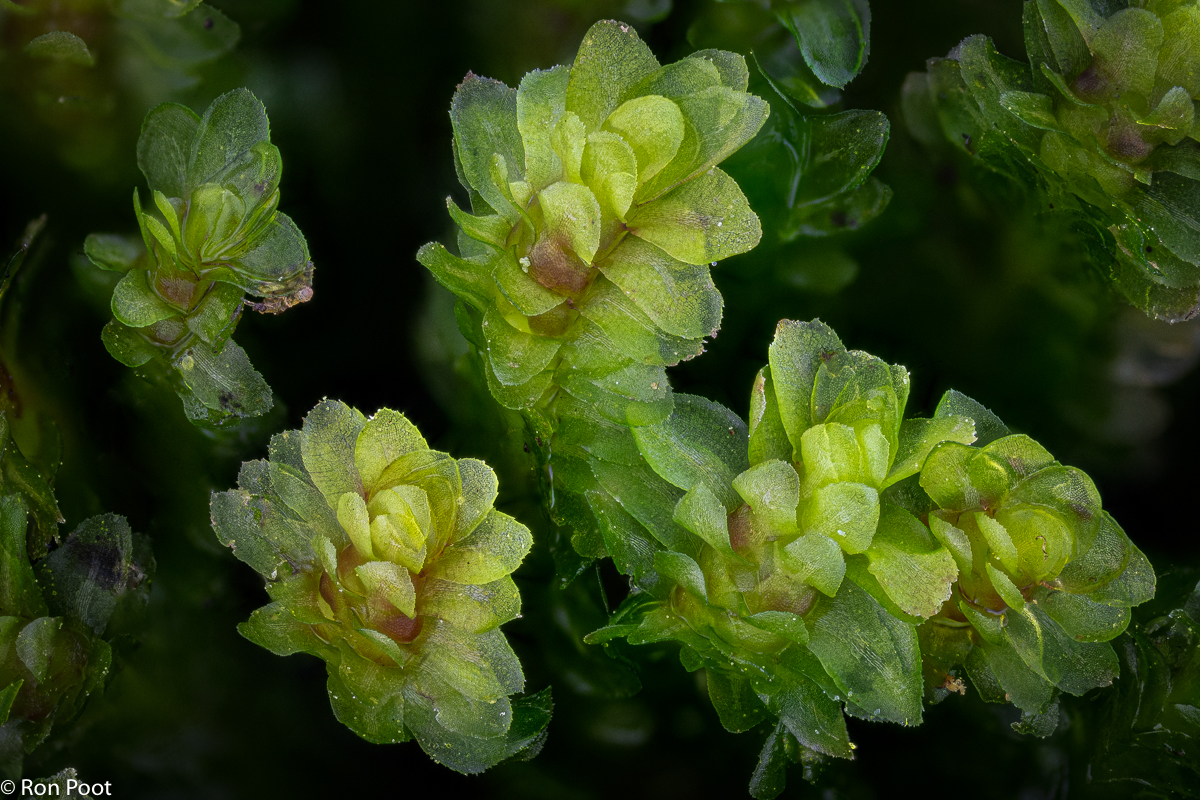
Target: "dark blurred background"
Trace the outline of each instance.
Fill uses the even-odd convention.
[[[114,796],[156,798],[378,796],[442,791],[500,798],[741,797],[766,731],[733,735],[723,731],[696,675],[685,674],[671,648],[622,651],[631,665],[580,643],[620,599],[620,579],[608,566],[559,591],[544,544],[552,534],[533,497],[527,464],[495,434],[498,424],[466,373],[448,298],[415,261],[416,250],[429,239],[453,240],[444,198],[466,199],[454,176],[447,109],[455,87],[468,70],[515,85],[527,70],[569,62],[586,28],[603,17],[632,21],[664,64],[690,52],[688,29],[714,5],[706,0],[450,0],[432,3],[212,0],[242,31],[236,47],[189,70],[187,80],[153,82],[162,65],[113,64],[100,22],[96,71],[81,79],[35,71],[19,54],[28,33],[10,11],[0,18],[0,130],[1,242],[15,242],[28,220],[46,212],[49,222],[7,305],[1,345],[24,411],[22,434],[32,441],[48,419],[63,433],[64,462],[55,484],[70,530],[87,516],[112,510],[152,537],[158,564],[148,615],[102,697],[94,697],[78,723],[29,758],[25,774],[39,778],[70,765],[87,781],[112,781]],[[775,241],[769,229],[759,251],[723,262],[713,275],[727,302],[723,329],[706,354],[671,371],[674,386],[746,412],[750,386],[780,318],[826,320],[849,346],[907,366],[914,377],[909,413],[931,413],[939,395],[951,386],[973,396],[1095,480],[1109,509],[1162,573],[1200,564],[1191,496],[1197,475],[1200,327],[1152,323],[1115,296],[1072,232],[1046,228],[1013,188],[954,159],[924,152],[906,131],[899,106],[903,78],[971,33],[988,33],[1004,54],[1023,59],[1020,0],[872,0],[871,60],[838,107],[883,110],[893,127],[878,177],[895,192],[888,211],[868,225],[820,240]],[[405,412],[438,448],[490,460],[502,473],[500,506],[534,528],[540,545],[518,574],[525,616],[507,626],[532,690],[554,686],[555,714],[542,755],[468,779],[436,766],[415,745],[370,746],[335,721],[325,695],[323,663],[304,655],[280,659],[241,638],[234,627],[267,599],[258,576],[219,546],[208,524],[208,493],[233,486],[240,461],[264,457],[269,434],[293,427],[326,395],[370,412],[384,405]],[[216,434],[188,426],[175,396],[146,384],[107,355],[100,341],[111,283],[81,255],[88,232],[134,232],[131,189],[142,184],[134,149],[141,118],[153,104],[170,98],[202,111],[215,96],[243,84],[265,103],[285,165],[281,206],[305,232],[316,268],[314,299],[280,317],[247,315],[236,336],[276,393],[276,410],[262,420]],[[1011,732],[1012,710],[984,706],[971,691],[928,710],[924,725],[911,729],[849,721],[859,758],[830,766],[814,788],[793,768],[785,797],[884,797],[904,786],[928,794],[968,791],[978,797],[1062,798],[1081,776],[1069,729],[1041,742]],[[104,3],[79,2],[81,20],[103,17]]]

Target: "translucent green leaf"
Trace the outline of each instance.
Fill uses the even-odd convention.
[[[24,682],[23,678],[14,681],[2,690],[0,690],[0,726],[8,721],[11,708]]]
[[[115,319],[108,322],[102,332],[102,340],[110,355],[127,366],[136,367],[143,365],[156,356],[159,350],[147,340],[137,329],[129,327]]]
[[[832,599],[824,599],[810,615],[811,637],[809,647],[849,700],[868,713],[886,720],[907,725],[919,724],[922,717],[921,700],[923,688],[916,632],[913,627],[890,616],[865,591],[846,580]]]
[[[95,65],[95,59],[82,39],[72,33],[65,31],[53,31],[34,38],[25,46],[24,51],[27,55],[37,58],[60,61],[80,66],[91,67]]]
[[[497,154],[503,158],[511,180],[522,179],[525,160],[524,148],[517,122],[517,106],[516,91],[497,81],[469,74],[456,91],[450,108],[458,155],[469,186],[479,193],[491,207],[502,213],[512,203],[504,194],[505,187],[498,186],[491,176],[493,156]]]
[[[1158,80],[1168,86],[1182,86],[1192,98],[1200,95],[1200,8],[1190,5],[1185,5],[1162,18],[1163,44],[1158,54]]]
[[[127,272],[114,289],[111,304],[113,314],[121,323],[134,328],[142,328],[181,313],[166,303],[154,292],[149,283],[147,271],[138,269]]]
[[[890,460],[890,446],[878,424],[860,424],[855,428],[839,423],[826,423],[807,428],[801,437],[801,454],[805,472],[804,481],[806,491],[840,481],[859,482],[873,486],[882,486]]]
[[[785,320],[778,324],[770,350],[771,380],[774,384],[781,420],[793,447],[793,460],[801,460],[800,446],[802,433],[813,424],[812,409],[812,394],[817,372],[824,359],[845,349],[835,333],[826,325],[817,320],[810,322],[797,322]]]
[[[708,264],[692,265],[676,259],[657,246],[635,236],[629,236],[608,256],[596,264],[602,273],[617,286],[660,328],[668,334],[689,339],[698,339],[715,335],[720,325],[724,301],[712,280]]]
[[[1113,607],[1094,602],[1086,596],[1037,587],[1033,598],[1041,610],[1061,627],[1065,633],[1081,641],[1102,642],[1110,640],[1124,632],[1130,620],[1130,613],[1127,608]]]
[[[211,347],[202,344],[189,348],[175,358],[172,364],[184,386],[191,394],[183,396],[185,411],[193,421],[221,424],[231,419],[258,416],[267,412],[273,405],[271,391],[259,373],[253,368],[241,347],[230,339],[215,353]]]
[[[764,697],[761,682],[758,686],[760,696],[772,711],[776,713],[786,728],[804,746],[825,754],[846,758],[851,757],[852,752],[842,712],[837,702],[812,680],[800,673],[787,676],[778,692]]]
[[[606,491],[590,489],[584,492],[586,501],[596,520],[598,529],[607,552],[620,572],[631,576],[636,581],[640,581],[655,568],[655,557],[658,547],[645,528],[631,515]]]
[[[730,540],[726,508],[705,483],[699,483],[684,495],[675,508],[674,518],[676,522],[695,534],[716,550],[730,555],[734,555]]]
[[[416,613],[445,619],[468,633],[483,633],[517,617],[520,613],[521,599],[516,586],[511,577],[506,576],[498,580],[483,585],[454,583],[431,578],[427,580],[418,599]]]
[[[471,303],[475,308],[484,309],[491,301],[494,291],[494,283],[485,264],[460,258],[451,254],[440,243],[430,243],[423,246],[417,253],[417,260],[426,267],[437,281],[465,302]]]
[[[975,423],[967,417],[946,415],[929,420],[919,419],[907,419],[902,423],[899,434],[899,447],[891,469],[881,488],[888,486],[918,472],[932,448],[942,441],[954,441],[964,444],[970,444],[975,441]]]
[[[565,110],[566,95],[570,69],[564,65],[547,70],[535,70],[523,76],[516,95],[517,126],[522,139],[525,157],[525,178],[536,191],[561,178],[563,164],[550,143],[550,132]]]
[[[808,65],[825,84],[843,89],[866,64],[869,52],[870,10],[866,0],[812,0],[808,2],[788,2],[777,11],[781,20],[792,32]]]
[[[639,185],[646,183],[665,168],[675,157],[684,136],[685,122],[678,105],[665,97],[653,94],[626,101],[612,112],[604,121],[603,130],[615,133],[629,145],[636,159],[633,172]]]
[[[890,122],[881,112],[853,110],[836,114],[817,117],[809,123],[811,127],[809,147],[820,156],[807,165],[792,204],[799,206],[809,206],[828,201],[862,185],[881,160],[890,135]]]
[[[362,580],[367,591],[383,597],[405,615],[411,618],[416,617],[416,596],[409,570],[399,564],[380,561],[372,561],[355,568],[355,574]]]
[[[254,248],[232,260],[233,265],[255,282],[266,282],[268,286],[249,284],[249,289],[259,294],[265,294],[270,282],[285,281],[302,272],[309,264],[309,254],[305,238],[293,221],[285,214],[279,212],[274,214],[272,220],[256,238]]]
[[[517,386],[527,383],[536,375],[549,367],[560,349],[561,343],[557,340],[526,333],[513,328],[493,306],[485,311],[482,326],[489,345],[487,355],[495,378],[504,385]]]
[[[596,130],[618,105],[626,91],[644,77],[658,69],[659,64],[647,46],[641,41],[632,26],[609,20],[597,22],[585,35],[571,70],[566,99],[566,111],[576,113],[588,131]]]
[[[1118,11],[1106,19],[1089,42],[1089,47],[1096,58],[1103,73],[1115,86],[1119,92],[1134,91],[1147,98],[1151,94],[1158,66],[1158,52],[1163,44],[1164,28],[1157,15],[1143,8],[1126,8]]]
[[[868,570],[877,580],[888,596],[904,612],[913,616],[925,618],[933,616],[950,596],[952,583],[958,578],[958,567],[952,554],[931,535],[928,529],[909,513],[892,505],[883,505],[881,512],[879,526],[870,546],[865,552],[869,562]]]
[[[112,234],[90,234],[84,242],[84,252],[92,263],[103,269],[120,272],[128,272],[146,251],[139,240],[132,237]]]
[[[860,483],[840,482],[817,489],[809,500],[801,504],[799,516],[800,527],[807,533],[818,533],[826,536],[838,544],[846,552],[852,554],[863,552],[870,546],[879,520],[880,508],[878,492],[873,488]]]
[[[98,635],[102,634],[116,606],[119,597],[138,583],[139,568],[133,564],[133,538],[128,522],[122,517],[110,513],[86,519],[53,551],[38,564],[40,582],[50,598],[50,606],[54,613],[82,623]]]
[[[1001,93],[999,100],[1002,106],[1023,122],[1035,128],[1046,130],[1059,131],[1064,130],[1054,113],[1054,104],[1052,98],[1042,94],[1026,92],[1013,91]]]
[[[1010,433],[1008,429],[993,412],[972,399],[955,390],[949,390],[942,396],[934,415],[935,419],[958,416],[970,419],[974,422],[977,446],[983,447]]]
[[[1026,8],[1036,9],[1036,15],[1025,18],[1026,43],[1029,43],[1032,35],[1046,44],[1041,48],[1054,58],[1051,63],[1056,72],[1063,74],[1076,75],[1083,71],[1091,61],[1091,54],[1080,31],[1057,0],[1038,0]],[[1027,49],[1033,51],[1027,44]]]
[[[204,342],[213,346],[220,346],[231,335],[240,317],[244,296],[243,290],[239,287],[225,283],[213,283],[194,311],[186,316],[188,328]]]
[[[748,468],[746,453],[746,424],[728,409],[696,396],[681,394],[675,396],[674,411],[663,423],[633,429],[640,450],[655,472],[674,485],[686,491],[703,482],[730,512],[742,503],[732,487],[733,479]]]
[[[49,678],[55,649],[55,640],[64,620],[59,617],[41,617],[25,625],[16,638],[15,651],[22,664],[29,670],[37,681],[44,682]]]
[[[632,234],[657,246],[671,256],[684,262],[697,265],[719,260],[748,251],[758,244],[762,234],[758,218],[751,209],[736,182],[720,169],[712,168],[661,197],[630,212],[628,226]]]
[[[188,198],[192,186],[188,179],[188,162],[191,154],[193,142],[200,124],[200,117],[186,107],[175,103],[165,103],[151,110],[144,119],[137,147],[138,164],[152,191],[161,191],[169,197]]]
[[[191,187],[222,180],[229,171],[239,165],[251,149],[260,142],[269,141],[269,124],[263,104],[247,89],[240,88],[218,97],[209,107],[199,121],[190,147],[187,168],[187,185]],[[172,125],[183,124],[172,121]],[[163,191],[171,194],[164,186]]]
[[[733,733],[747,732],[766,718],[767,710],[754,692],[751,682],[743,676],[733,671],[709,668],[705,674],[708,693],[723,727]]]
[[[736,477],[732,486],[753,510],[757,522],[765,523],[771,530],[783,533],[796,530],[796,512],[800,497],[800,479],[791,463],[779,460],[761,462]]]
[[[545,235],[559,239],[584,261],[590,263],[594,257],[600,242],[601,220],[600,208],[595,196],[588,187],[566,182],[558,182],[549,186],[538,194],[545,221]]]
[[[406,741],[410,738],[405,730],[406,710],[403,694],[403,677],[400,670],[379,665],[361,657],[343,644],[339,662],[331,661],[327,664],[328,674],[327,690],[335,717],[362,738],[378,745]]]
[[[662,67],[644,78],[628,91],[628,97],[659,96],[666,98],[677,98],[723,84],[722,76],[713,60],[698,57],[694,55]],[[734,54],[727,53],[725,55],[740,58]],[[713,54],[721,51],[708,51]]]
[[[491,467],[475,458],[459,458],[458,463],[458,474],[462,482],[462,493],[454,500],[457,507],[451,543],[459,540],[477,528],[491,510],[499,490],[499,483]]]
[[[36,617],[48,613],[30,563],[26,546],[27,517],[24,503],[19,494],[0,495],[0,613]]]
[[[532,546],[532,538],[528,529],[509,516],[492,510],[469,535],[446,548],[438,559],[426,571],[427,575],[460,584],[483,584],[498,580],[516,569]]]
[[[311,626],[303,623],[294,618],[286,607],[276,602],[267,605],[255,610],[248,620],[238,625],[238,632],[247,639],[277,655],[285,656],[300,652],[311,652],[322,644]]]
[[[355,457],[358,438],[368,422],[362,414],[339,401],[323,400],[305,418],[301,436],[301,450],[305,468],[313,483],[331,503],[347,492],[365,493],[356,465]]]
[[[759,371],[752,388],[750,409],[748,458],[751,464],[757,464],[773,459],[788,461],[793,459],[793,449],[783,425],[769,366]]]
[[[784,559],[790,573],[798,579],[808,583],[827,596],[834,597],[843,582],[846,569],[845,557],[841,548],[830,538],[820,533],[812,533],[800,537],[789,543],[784,549]]]
[[[703,600],[707,600],[706,584],[704,575],[699,566],[693,559],[683,554],[669,551],[660,551],[654,554],[654,567],[662,576],[675,584],[680,586],[695,597]]]
[[[757,628],[774,633],[792,642],[805,645],[809,639],[809,635],[801,616],[790,612],[768,610],[744,617],[745,621]]]

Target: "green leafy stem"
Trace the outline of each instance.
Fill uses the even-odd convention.
[[[278,149],[269,142],[269,123],[261,103],[247,90],[239,89],[219,97],[201,117],[182,105],[165,103],[146,116],[138,144],[138,162],[152,192],[153,207],[145,209],[135,188],[134,207],[141,232],[140,241],[119,235],[93,234],[85,242],[85,252],[96,266],[124,274],[111,295],[113,318],[103,331],[104,346],[123,364],[166,379],[182,399],[187,417],[197,425],[216,427],[264,413],[273,406],[270,389],[231,336],[246,305],[265,313],[279,313],[311,298],[312,265],[304,237],[289,217],[278,210],[282,163]],[[264,299],[249,304],[246,293]]]

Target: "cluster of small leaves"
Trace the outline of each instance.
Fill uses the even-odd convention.
[[[436,243],[424,246],[417,258],[460,299],[460,326],[481,354],[492,393],[506,409],[545,409],[561,392],[597,409],[605,418],[621,423],[655,421],[671,411],[664,367],[696,355],[721,322],[722,300],[710,279],[709,264],[752,248],[762,235],[759,222],[736,183],[716,165],[756,134],[769,112],[764,100],[747,93],[748,69],[740,55],[706,50],[663,68],[628,24],[599,22],[586,34],[574,64],[528,74],[517,89],[469,74],[456,93],[451,107],[456,165],[471,198],[473,216],[448,203],[460,230],[458,258]]]
[[[55,728],[70,720],[82,707],[89,694],[101,686],[109,672],[113,656],[111,644],[102,637],[118,609],[144,604],[149,587],[146,577],[152,561],[144,540],[135,539],[125,519],[109,514],[87,519],[44,558],[34,562],[26,548],[27,510],[23,494],[0,495],[0,770],[9,776],[19,776],[24,756],[39,746]]]
[[[1155,317],[1172,321],[1190,318],[1200,310],[1200,239],[1195,204],[1200,192],[1200,156],[1194,102],[1200,92],[1200,5],[1192,0],[1140,0],[1136,2],[1097,0],[1026,0],[1024,18],[1028,65],[1000,56],[985,36],[968,37],[944,59],[930,59],[927,73],[911,74],[905,84],[905,114],[915,134],[928,143],[949,141],[989,167],[1038,188],[1049,212],[1078,214],[1104,242],[1116,286],[1136,306]]]
[[[465,773],[476,773],[512,756],[529,757],[539,752],[550,713],[549,690],[512,701],[524,686],[523,670],[498,626],[519,616],[520,596],[510,575],[533,544],[528,528],[492,508],[497,492],[496,476],[486,464],[430,450],[418,431],[403,415],[384,409],[370,419],[340,402],[324,401],[308,414],[301,430],[277,434],[270,443],[270,460],[245,462],[239,476],[239,489],[212,495],[212,520],[219,539],[266,578],[271,601],[238,628],[245,637],[279,655],[308,652],[327,662],[329,696],[336,717],[364,739],[380,744],[414,739],[434,760]]]
[[[121,0],[99,3],[89,0],[23,0],[19,2],[0,2],[0,39],[14,48],[4,55],[6,67],[1,82],[25,110],[55,132],[65,162],[95,172],[107,170],[117,138],[111,128],[119,110],[136,107],[138,115],[148,105],[200,83],[202,69],[233,49],[240,37],[240,28],[219,10],[196,0]]]
[[[95,233],[87,238],[84,251],[97,267],[124,273],[111,298],[113,317],[102,333],[105,346],[116,359],[147,374],[165,376],[182,399],[187,417],[196,424],[216,427],[263,413],[272,407],[271,390],[231,337],[246,304],[261,312],[278,313],[311,297],[312,268],[305,239],[290,218],[277,210],[282,166],[279,150],[269,142],[269,122],[261,103],[247,90],[239,89],[217,98],[201,118],[181,104],[162,104],[147,114],[138,143],[138,162],[153,195],[153,207],[144,208],[135,188],[134,203],[142,239]],[[252,305],[245,300],[246,293],[265,299]]]
[[[1130,624],[1130,608],[1154,597],[1155,577],[1152,567],[1111,516],[1103,510],[1094,483],[1080,470],[1062,465],[1028,436],[1012,435],[992,416],[973,448],[948,442],[937,447],[926,460],[918,480],[925,496],[908,501],[917,512],[925,512],[930,533],[952,554],[959,570],[953,598],[920,629],[930,698],[937,701],[956,685],[955,667],[962,665],[985,701],[1013,703],[1024,713],[1016,729],[1044,736],[1053,731],[1058,720],[1057,693],[1077,695],[1112,683],[1120,668],[1110,642]]]
[[[619,567],[634,575],[638,585],[608,626],[592,635],[594,643],[622,637],[635,644],[678,639],[686,669],[705,669],[710,695],[725,727],[739,733],[770,719],[775,723],[751,790],[757,796],[774,796],[781,788],[786,762],[853,754],[842,714],[912,725],[921,722],[923,698],[943,699],[963,664],[985,700],[1012,702],[1027,713],[1020,730],[1043,731],[1051,717],[1056,688],[1075,695],[1113,681],[1116,658],[1106,641],[1122,633],[1129,620],[1128,608],[1153,594],[1150,566],[1101,508],[1095,490],[1083,472],[1059,465],[1026,436],[1010,436],[993,414],[957,392],[946,393],[932,419],[904,418],[910,380],[905,369],[845,347],[824,324],[782,322],[753,389],[749,427],[728,410],[697,397],[677,396],[672,415],[662,423],[631,429],[642,473],[607,497],[605,522],[625,544],[613,553]],[[647,497],[658,494],[657,515],[649,514]]]

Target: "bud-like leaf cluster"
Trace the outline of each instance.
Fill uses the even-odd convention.
[[[288,217],[277,210],[282,163],[278,149],[269,141],[269,124],[261,103],[247,90],[239,89],[217,98],[201,118],[181,104],[162,104],[147,114],[138,143],[138,163],[149,184],[154,204],[145,208],[135,188],[134,206],[141,232],[141,243],[123,237],[92,234],[85,243],[85,252],[98,267],[125,273],[114,289],[111,305],[114,318],[104,329],[103,340],[111,355],[135,369],[155,360],[169,366],[170,381],[183,400],[188,417],[198,424],[217,425],[266,412],[272,404],[269,388],[230,336],[241,317],[246,293],[264,298],[254,309],[275,314],[311,297],[312,267],[303,235]]]
[[[212,495],[212,519],[218,537],[267,579],[271,601],[239,628],[247,638],[280,655],[306,651],[327,661],[329,694],[336,717],[369,742],[402,742],[414,737],[433,759],[464,772],[478,772],[539,742],[550,714],[548,693],[513,702],[509,696],[524,690],[523,671],[499,626],[519,615],[520,596],[510,575],[532,546],[529,529],[491,507],[497,494],[496,476],[485,463],[433,451],[404,415],[385,409],[369,419],[340,402],[324,401],[307,416],[302,429],[273,436],[269,461],[246,462],[239,476],[240,489]]]
[[[711,264],[754,247],[761,235],[759,223],[734,180],[715,166],[755,135],[769,114],[766,102],[746,92],[749,72],[742,56],[718,50],[703,51],[662,67],[629,25],[610,21],[597,23],[585,36],[574,64],[528,74],[517,89],[469,74],[456,93],[451,107],[456,165],[471,198],[473,215],[448,202],[459,229],[460,258],[434,243],[424,246],[417,258],[461,300],[460,327],[483,356],[489,387],[501,405],[517,410],[546,405],[561,389],[622,425],[629,413],[636,419],[661,419],[670,409],[663,367],[696,355],[719,325],[723,303],[708,273]]]

